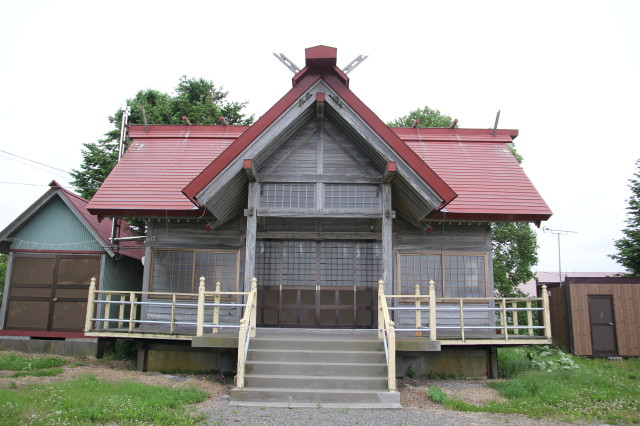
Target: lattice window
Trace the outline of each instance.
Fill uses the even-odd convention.
[[[260,284],[268,286],[314,286],[318,284],[331,287],[350,287],[354,285],[361,287],[376,287],[378,281],[382,275],[382,250],[380,242],[287,241],[258,240],[256,250],[256,275],[259,279]]]
[[[154,253],[151,283],[151,291],[160,292],[197,293],[201,275],[205,277],[206,291],[214,291],[216,282],[220,281],[222,291],[238,291],[238,252],[221,250],[211,251],[179,250],[155,250]]]
[[[444,257],[439,254],[402,253],[399,256],[399,277],[401,294],[414,294],[416,284],[420,285],[421,294],[428,292],[428,285],[430,280],[434,280],[436,287],[436,296],[441,297],[486,297],[487,288],[486,255],[444,254]]]
[[[315,184],[263,184],[260,188],[260,204],[262,207],[285,208],[300,208],[311,209],[315,207]]]
[[[380,187],[377,185],[360,185],[338,184],[326,184],[325,190],[324,200],[326,208],[361,209],[375,209],[380,208],[381,199],[380,192]]]

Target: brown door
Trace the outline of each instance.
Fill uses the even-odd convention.
[[[82,331],[83,327],[90,279],[99,276],[100,268],[100,256],[39,255],[14,255],[5,326],[5,329],[49,331]]]
[[[616,334],[613,306],[613,299],[611,295],[590,295],[588,297],[592,345],[592,352],[594,356],[617,356]]]
[[[357,328],[376,328],[377,282],[381,274],[381,250],[378,242],[310,241],[272,241],[262,240],[257,243],[256,274],[260,286],[259,293],[258,322],[260,326],[286,327]]]

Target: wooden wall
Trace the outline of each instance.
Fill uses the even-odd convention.
[[[569,319],[568,316],[567,304],[566,287],[555,286],[554,288],[548,287],[549,295],[551,329],[554,343],[566,351],[570,351]],[[538,287],[538,293],[540,293],[540,289]]]
[[[612,295],[618,352],[619,356],[640,356],[640,279],[620,278],[567,278],[571,308],[571,319],[573,335],[573,354],[592,356],[592,346],[588,302],[588,295]]]

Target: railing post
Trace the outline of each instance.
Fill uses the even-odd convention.
[[[133,331],[135,318],[136,318],[136,313],[137,307],[136,302],[137,300],[135,292],[130,292],[130,307],[129,326],[129,330],[130,334]]]
[[[378,340],[383,340],[382,332],[384,325],[384,317],[383,312],[382,301],[384,297],[384,284],[383,280],[379,280],[378,285],[379,283],[378,290]]]
[[[119,314],[118,318],[121,320],[118,324],[118,329],[122,329],[123,328],[123,324],[122,320],[124,319],[125,307],[125,303],[124,305],[125,299],[125,297],[122,293],[119,297],[119,303],[120,301],[119,308]]]
[[[388,338],[388,381],[389,391],[396,391],[396,354],[395,347],[396,349],[395,340],[395,324],[393,321],[389,321],[389,326],[387,330]]]
[[[94,297],[95,299],[96,283],[96,277],[91,278],[88,296],[87,310],[84,331],[87,332],[91,331],[92,320],[94,312],[95,306]]]
[[[465,336],[464,319],[464,304],[463,306],[464,299],[460,298],[459,302],[460,308],[460,323],[461,335],[461,339],[464,343],[465,340]]]
[[[505,336],[505,340],[508,340],[508,326],[506,308],[506,301],[503,297],[500,304],[501,308],[501,318],[503,329],[503,331]]]
[[[110,323],[108,320],[110,319],[111,299],[111,294],[106,294],[105,296],[105,300],[103,316],[103,322],[104,326],[102,326],[106,329],[110,328]]]
[[[171,314],[170,323],[170,334],[173,335],[175,328],[175,315],[176,295],[175,292],[172,296]]]
[[[416,284],[415,287],[415,305],[416,309],[415,314],[415,325],[416,329],[422,328],[421,311],[420,312],[421,305],[420,292],[420,288],[419,284]],[[422,337],[422,332],[420,331],[416,331],[416,337]]]
[[[251,281],[252,304],[250,308],[251,308],[250,321],[249,325],[250,327],[250,337],[256,337],[257,302],[257,278],[253,277]]]
[[[245,317],[240,320],[239,336],[238,341],[238,357],[237,366],[236,387],[239,389],[244,389],[245,358],[245,344],[247,337],[247,323]]]
[[[514,330],[513,329],[513,334],[518,335],[519,335],[519,329],[517,328],[519,325],[518,313],[517,308],[517,302],[513,301],[511,305],[514,310],[513,310],[512,314]]]
[[[542,294],[543,312],[545,331],[545,337],[551,339],[552,337],[551,330],[550,317],[549,302],[549,298],[546,284],[544,285],[542,287]]]
[[[196,336],[203,336],[204,316],[205,289],[205,277],[201,275],[200,282],[198,291],[197,314],[197,325]]]
[[[430,280],[429,285],[429,316],[430,340],[433,341],[437,340],[436,325],[436,301],[435,282],[432,280]]]
[[[528,335],[530,336],[534,336],[534,329],[530,328],[533,326],[533,319],[532,304],[531,300],[526,301],[527,313],[527,317]]]
[[[215,288],[214,303],[215,305],[213,311],[213,322],[214,326],[219,324],[219,315],[220,309],[218,305],[221,300],[221,283],[218,281]],[[221,329],[214,327],[212,330],[212,334],[217,334]]]

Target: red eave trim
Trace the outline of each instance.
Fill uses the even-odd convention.
[[[456,213],[439,211],[428,216],[425,220],[433,219],[452,220],[471,220],[494,221],[532,222],[533,223],[537,223],[548,220],[551,216],[551,214],[528,214],[524,213],[510,214],[482,213]]]
[[[0,330],[0,336],[16,336],[33,337],[56,338],[78,338],[95,339],[95,337],[85,336],[83,332],[53,332],[47,331],[25,330]]]
[[[323,74],[324,81],[337,92],[340,97],[346,101],[375,132],[383,138],[396,153],[406,161],[408,165],[414,169],[418,174],[443,200],[443,205],[448,204],[458,196],[454,190],[450,187],[404,142],[381,120],[350,90],[345,85],[335,74]]]
[[[183,193],[191,200],[195,202],[197,194],[210,182],[259,136],[264,131],[321,77],[317,74],[305,74],[301,80],[270,109],[229,146],[211,163],[183,189]]]
[[[78,254],[100,254],[98,255],[104,254],[104,251],[85,251],[63,250],[41,250],[21,249],[10,249],[9,252],[24,253],[55,253]]]
[[[196,217],[208,218],[212,216],[205,210],[203,209],[178,210],[164,209],[160,210],[144,209],[135,209],[125,208],[121,209],[115,208],[109,208],[105,209],[101,208],[91,208],[88,209],[91,214],[108,217],[187,217],[191,218]]]

